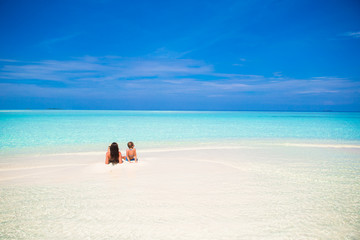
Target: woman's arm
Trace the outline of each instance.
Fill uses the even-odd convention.
[[[110,156],[109,150],[106,154],[105,164],[109,164],[109,160]]]
[[[123,161],[122,159],[124,158],[121,153],[120,151],[119,154],[119,162],[120,164],[124,162]]]

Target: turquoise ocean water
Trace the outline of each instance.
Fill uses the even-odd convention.
[[[170,239],[213,239],[360,239],[360,113],[250,112],[187,112],[121,111],[0,111],[0,220],[0,239]],[[120,150],[124,151],[128,140],[134,141],[140,157],[139,164],[104,165],[104,155],[109,142],[116,141],[120,144]],[[162,148],[171,150],[162,154]]]
[[[0,153],[14,153],[22,149],[31,149],[35,151],[42,151],[47,148],[62,151],[69,151],[79,148],[85,151],[89,151],[96,146],[106,146],[111,142],[116,141],[123,144],[130,140],[143,146],[150,143],[198,142],[215,141],[228,141],[246,139],[286,139],[328,141],[339,143],[353,142],[360,143],[360,113],[310,112],[195,112],[173,111],[74,111],[70,110],[8,111],[2,110],[0,114]]]

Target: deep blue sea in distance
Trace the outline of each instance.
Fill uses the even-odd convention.
[[[14,151],[21,148],[42,149],[48,147],[64,147],[69,146],[106,145],[114,141],[122,142],[133,141],[138,144],[157,142],[167,143],[176,142],[188,142],[225,141],[249,139],[290,139],[324,141],[330,141],[338,143],[351,142],[360,142],[360,113],[356,112],[259,112],[253,111],[249,112],[207,111],[128,111],[86,110],[1,110],[0,115],[0,152]]]

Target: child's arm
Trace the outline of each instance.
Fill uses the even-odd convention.
[[[134,149],[134,154],[135,162],[139,161],[138,160],[137,156],[136,149]]]

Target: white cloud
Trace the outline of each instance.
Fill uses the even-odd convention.
[[[276,77],[282,77],[283,76],[282,72],[275,72],[272,74]]]
[[[30,80],[34,79],[38,80],[57,81],[66,82],[87,81],[91,79],[91,81],[101,81],[125,79],[129,78],[158,77],[156,78],[167,77],[196,75],[211,74],[213,70],[212,66],[199,61],[188,59],[174,59],[170,60],[164,59],[135,59],[107,57],[97,58],[89,57],[65,61],[47,60],[19,65],[11,64],[4,65],[0,72],[0,78],[19,80]]]
[[[258,75],[246,75],[235,73],[218,73],[212,66],[201,61],[189,59],[173,59],[149,58],[139,59],[125,58],[113,56],[109,57],[97,57],[88,56],[65,61],[49,60],[28,63],[20,62],[6,62],[0,70],[0,80],[3,84],[2,93],[9,95],[11,91],[18,95],[22,91],[26,94],[37,93],[41,95],[41,91],[47,91],[46,96],[51,97],[61,95],[82,94],[89,96],[95,95],[105,97],[110,94],[125,94],[129,92],[139,94],[195,94],[203,96],[226,96],[257,93],[265,95],[274,94],[281,96],[289,95],[322,94],[335,94],[360,91],[360,83],[346,79],[324,76],[307,79],[296,79],[281,77],[281,73],[275,72],[275,77],[266,77]],[[23,89],[18,89],[21,85]]]
[[[229,90],[236,91],[240,89],[241,90],[245,90],[251,88],[251,86],[249,85],[238,82],[233,82],[229,83],[223,82],[204,82],[203,85],[215,88],[219,90]]]
[[[49,46],[49,45],[60,42],[66,41],[71,39],[80,35],[82,33],[76,33],[72,34],[60,37],[53,38],[45,40],[39,43],[39,45]]]
[[[9,59],[0,59],[0,62],[19,62],[17,60]]]
[[[348,36],[355,38],[360,38],[360,31],[356,31],[358,32],[348,32],[343,35]]]
[[[312,89],[314,90],[303,91],[299,91],[296,93],[303,94],[316,94],[331,93],[336,93],[340,92],[335,90],[319,89]]]

